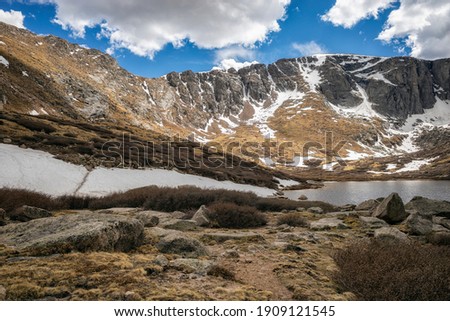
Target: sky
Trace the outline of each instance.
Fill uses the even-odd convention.
[[[208,71],[214,68],[226,69],[233,67],[237,69],[252,63],[271,63],[279,59],[326,53],[345,53],[378,56],[411,56],[426,59],[446,58],[450,55],[450,2],[446,0],[257,0],[250,1],[232,0],[24,0],[0,0],[0,20],[42,35],[52,34],[81,45],[101,50],[115,57],[124,68],[138,75],[149,77],[159,77],[172,71],[192,70],[196,72]]]

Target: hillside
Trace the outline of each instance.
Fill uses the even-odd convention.
[[[0,23],[0,57],[0,107],[1,111],[90,123],[100,127],[132,128],[131,131],[150,130],[165,137],[181,136],[202,143],[219,144],[223,150],[231,151],[252,162],[274,167],[305,178],[340,179],[376,179],[422,177],[433,178],[449,178],[448,167],[450,161],[448,139],[450,114],[450,59],[427,61],[404,57],[387,58],[352,55],[322,55],[293,59],[283,59],[269,65],[254,65],[238,70],[217,70],[201,73],[186,72],[169,74],[158,79],[148,79],[134,75],[121,68],[113,58],[96,50],[83,48],[53,36],[39,36],[27,31]],[[423,167],[409,166],[414,161],[419,161]],[[241,148],[233,148],[239,143]]]

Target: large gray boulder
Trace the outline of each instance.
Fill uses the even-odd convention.
[[[49,211],[39,208],[25,205],[19,208],[18,208],[9,214],[10,219],[17,221],[26,222],[36,219],[51,217],[52,215]]]
[[[210,223],[210,219],[209,221],[208,214],[209,212],[206,206],[202,205],[192,218],[192,220],[196,222],[196,225],[201,226],[208,226]]]
[[[156,243],[156,247],[161,253],[176,254],[190,258],[197,258],[203,256],[207,256],[208,254],[207,250],[201,242],[188,236],[181,233],[175,233],[171,233],[161,238],[157,244]]]
[[[410,241],[407,235],[396,228],[392,227],[382,227],[384,228],[376,229],[374,235],[375,239],[382,241],[391,243],[408,242]]]
[[[376,217],[385,221],[388,223],[393,224],[401,222],[406,219],[408,215],[405,210],[404,204],[400,196],[396,193],[392,193],[379,204],[376,208],[372,214],[372,216]]]
[[[65,253],[75,251],[83,252],[94,251],[128,251],[142,244],[144,227],[140,221],[120,215],[114,215],[91,213],[93,214],[76,214],[57,217],[38,219],[29,222],[18,224],[11,224],[0,228],[0,244],[12,247],[18,251],[31,255],[48,255],[58,253]]]
[[[408,230],[408,233],[414,235],[426,235],[430,234],[433,230],[433,222],[431,217],[429,216],[423,216],[416,212],[414,212],[406,219],[405,223]]]
[[[147,212],[140,212],[135,215],[135,218],[141,222],[144,226],[145,227],[154,227],[158,225],[160,221],[159,217]]]
[[[450,202],[446,201],[437,200],[429,199],[424,197],[416,196],[410,202],[406,204],[405,209],[409,211],[415,211],[423,216],[434,216],[432,215],[447,217],[445,218],[450,218]]]

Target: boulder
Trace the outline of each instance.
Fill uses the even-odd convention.
[[[11,213],[9,215],[10,219],[17,221],[23,222],[27,222],[36,219],[51,217],[52,215],[49,211],[35,207],[27,206],[25,205],[15,210]]]
[[[206,206],[202,205],[192,218],[193,222],[194,220],[197,226],[209,226],[210,222],[210,221],[208,218],[209,212]]]
[[[399,195],[396,193],[392,193],[379,204],[374,211],[372,215],[373,216],[383,220],[388,223],[393,224],[401,222],[406,219],[408,215],[405,210],[403,202]]]
[[[308,197],[305,195],[300,195],[298,198],[298,200],[303,201],[308,200]]]
[[[416,235],[427,235],[431,233],[433,229],[433,224],[432,220],[430,216],[423,216],[417,213],[417,212],[413,212],[415,213],[410,214],[408,218],[406,219],[405,223],[409,234]]]
[[[237,250],[229,249],[227,250],[221,254],[221,257],[228,258],[239,258],[240,256],[240,255]]]
[[[357,211],[371,211],[375,209],[380,203],[378,200],[370,199],[371,200],[367,200],[357,205],[355,209]]]
[[[137,214],[136,213],[135,218],[138,220],[145,226],[143,227],[154,227],[158,225],[160,221],[158,217],[146,212],[141,212]]]
[[[77,214],[32,220],[32,221],[20,224],[11,224],[0,228],[0,244],[10,246],[19,251],[29,255],[48,255],[58,253],[65,253],[75,251],[83,252],[94,251],[129,251],[142,244],[144,227],[141,222],[135,219],[119,215],[112,215],[94,213],[90,214]]]
[[[343,212],[354,211],[356,207],[356,205],[352,204],[347,204],[345,205],[344,205],[338,208]]]
[[[327,230],[335,228],[340,229],[347,229],[348,227],[341,219],[333,218],[323,218],[319,220],[311,222],[309,227],[313,230]]]
[[[437,216],[433,216],[432,219],[433,223],[436,224],[440,225],[447,229],[450,229],[450,219],[449,219],[442,217]]]
[[[197,240],[185,235],[181,233],[171,233],[161,238],[159,242],[156,244],[156,248],[162,253],[175,254],[190,258],[195,258],[209,255],[206,249],[201,242]]]
[[[323,214],[324,212],[324,210],[322,208],[318,207],[311,207],[310,209],[309,207],[307,211],[314,214]]]
[[[382,227],[382,228],[375,230],[374,237],[377,239],[382,241],[395,243],[402,242],[409,242],[409,239],[407,235],[396,228],[392,227]]]
[[[388,224],[384,221],[375,217],[363,217],[365,216],[359,218],[359,219],[362,225],[366,228],[373,229],[377,229],[388,226]]]
[[[168,266],[169,264],[169,260],[163,255],[161,254],[157,256],[153,261],[154,264],[160,266],[164,268]]]
[[[171,261],[169,264],[169,267],[187,274],[195,274],[205,276],[210,268],[213,264],[213,261],[209,260],[204,260],[185,258],[182,258]]]
[[[429,242],[435,245],[446,246],[450,246],[450,231],[442,231],[438,232],[434,232],[427,236]]]
[[[197,229],[197,225],[195,221],[193,220],[186,220],[172,219],[161,223],[161,227],[168,229],[182,231],[193,231]]]
[[[415,211],[423,216],[440,216],[450,218],[450,202],[446,201],[437,200],[429,199],[424,197],[416,196],[410,202],[406,204],[405,209],[409,211]]]

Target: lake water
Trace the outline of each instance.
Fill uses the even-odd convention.
[[[354,204],[358,204],[363,201],[370,199],[374,199],[387,196],[393,192],[397,192],[402,198],[405,203],[409,202],[414,196],[421,196],[433,199],[444,200],[450,201],[450,181],[427,181],[421,180],[419,181],[378,181],[356,182],[326,182],[324,187],[320,189],[293,191],[285,191],[285,195],[290,199],[297,200],[300,195],[306,195],[309,200],[315,200],[327,202],[335,205]]]

